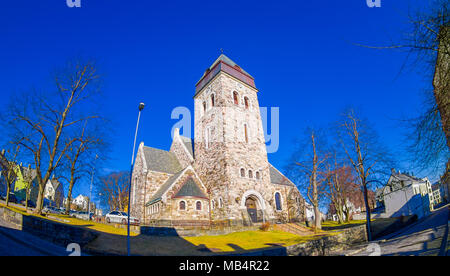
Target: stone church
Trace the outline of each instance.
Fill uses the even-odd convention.
[[[255,85],[254,78],[223,53],[204,73],[196,85],[194,98],[195,118],[194,139],[181,136],[178,129],[175,130],[172,144],[169,151],[145,146],[142,141],[139,146],[132,175],[131,206],[131,214],[141,220],[142,224],[154,226],[207,226],[212,225],[249,226],[264,222],[277,223],[284,223],[304,220],[304,201],[296,186],[272,165],[268,161],[263,129],[258,100],[258,90]]]

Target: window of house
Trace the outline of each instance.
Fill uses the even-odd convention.
[[[219,208],[222,208],[223,207],[223,203],[222,198],[219,198]]]
[[[206,111],[207,106],[205,101],[202,103],[203,107],[203,115]]]
[[[244,100],[245,108],[248,109],[249,107],[249,101],[248,97],[245,97]]]
[[[233,93],[233,97],[234,103],[235,105],[239,105],[239,101],[238,97],[240,96],[238,94],[235,90]]]
[[[255,174],[257,180],[261,179],[260,178],[260,173],[258,170]]]
[[[245,135],[244,139],[245,137],[245,142],[248,143],[248,131],[247,126],[248,125],[244,124],[244,137]]]
[[[279,192],[276,192],[275,195],[276,210],[280,211],[281,209],[282,211],[281,200],[281,196]]]
[[[215,209],[215,200],[213,200],[215,199],[211,200],[211,208],[214,209]]]
[[[252,170],[249,170],[248,173],[249,178],[253,178],[253,174]]]
[[[197,201],[196,204],[196,210],[198,211],[202,210],[202,203],[199,201]]]
[[[180,201],[179,205],[179,209],[182,210],[186,210],[186,205],[185,201]]]
[[[215,99],[214,94],[211,94],[211,107],[214,107],[215,105]]]
[[[241,168],[240,172],[241,176],[241,177],[245,177],[245,169]]]

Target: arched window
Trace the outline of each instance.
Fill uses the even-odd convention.
[[[203,111],[205,114],[207,106],[205,101],[202,103],[203,107]]]
[[[202,203],[199,201],[197,201],[196,204],[196,210],[198,211],[202,210]]]
[[[247,126],[248,125],[244,124],[244,134],[245,142],[248,143],[248,131]]]
[[[260,173],[258,170],[255,174],[257,180],[261,179],[260,178]]]
[[[215,201],[213,198],[211,201],[211,209],[215,209]]]
[[[223,207],[223,203],[222,198],[219,198],[219,208],[222,208]]]
[[[242,167],[240,171],[241,177],[245,177],[245,169],[243,168]]]
[[[239,96],[238,94],[235,90],[233,93],[233,97],[234,103],[235,105],[239,105],[239,98],[238,100]]]
[[[215,105],[215,99],[214,94],[211,94],[211,107],[214,107]]]
[[[253,174],[252,170],[249,170],[248,173],[249,178],[253,178]]]
[[[281,201],[281,196],[279,192],[276,192],[275,195],[276,210],[278,211],[282,210]]]
[[[246,110],[247,109],[249,108],[249,101],[248,97],[244,97],[244,102]]]
[[[184,201],[180,201],[179,204],[179,209],[182,210],[186,210],[186,202]]]

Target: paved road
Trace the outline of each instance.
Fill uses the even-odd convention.
[[[449,217],[449,204],[435,211],[429,216],[422,220],[394,234],[373,242],[371,244],[357,247],[342,253],[348,255],[360,256],[377,255],[393,256],[404,255],[408,256],[411,255],[419,256],[432,255],[437,255],[442,254],[441,247],[443,243],[443,238],[446,237],[446,233]]]
[[[67,252],[65,248],[60,247],[32,235],[19,230],[12,224],[0,219],[0,256],[67,256],[71,253]]]

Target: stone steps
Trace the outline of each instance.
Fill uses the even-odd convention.
[[[277,224],[276,227],[277,228],[283,231],[291,233],[297,235],[303,236],[312,234],[313,232],[309,229],[305,227],[301,226],[297,224],[291,223],[287,223],[285,224]]]

